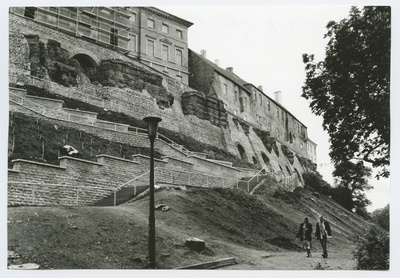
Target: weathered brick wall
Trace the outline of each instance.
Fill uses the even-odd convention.
[[[148,172],[149,166],[149,158],[139,155],[135,157],[139,162],[104,155],[100,155],[97,162],[89,161],[71,157],[60,157],[60,166],[53,165],[18,159],[13,162],[14,168],[9,170],[8,191],[8,205],[12,206],[21,205],[88,205],[103,198],[112,192],[112,188],[116,188],[128,182],[127,186],[147,185],[149,181],[147,174],[131,183],[128,183],[141,174]],[[156,167],[155,176],[157,183],[172,183],[184,185],[207,187],[228,187],[236,182],[231,179],[227,179],[220,176],[205,175],[201,173],[174,170],[179,164],[184,162],[171,159],[172,163],[169,167],[165,167],[170,163],[164,161],[156,160],[155,167]]]
[[[271,163],[275,170],[280,171],[280,166],[285,170],[287,162],[282,154],[278,157],[272,152],[271,154],[266,150],[258,136],[249,127],[249,135],[245,132],[241,126],[237,128],[231,119],[228,119],[228,128],[218,127],[210,122],[192,115],[184,115],[182,111],[182,93],[194,90],[164,76],[162,84],[174,98],[174,104],[168,108],[160,109],[155,100],[146,90],[139,91],[126,88],[109,87],[86,83],[81,83],[78,88],[66,87],[50,81],[44,82],[40,85],[55,93],[74,98],[114,111],[123,113],[139,119],[149,115],[154,115],[162,117],[161,127],[171,130],[196,139],[200,142],[218,147],[238,156],[237,144],[242,145],[246,152],[249,162],[251,162],[254,155],[262,166],[263,162],[260,152],[264,152],[270,159]],[[25,34],[39,35],[41,40],[46,42],[50,39],[59,42],[61,47],[69,52],[71,56],[80,53],[87,54],[96,61],[118,59],[151,70],[126,56],[110,49],[57,31],[21,17],[10,14],[10,48],[14,49],[10,53],[10,74],[25,74],[30,71],[29,64],[29,47],[24,37]],[[69,122],[50,120],[56,124],[60,124],[80,129],[111,141],[148,147],[148,139],[143,136],[136,136],[122,132],[114,132],[90,126],[84,126]],[[157,142],[156,147],[160,153],[184,159],[185,155],[181,152],[161,142]],[[213,72],[206,72],[203,81],[208,89],[215,77]],[[302,174],[303,170],[295,157],[293,166]],[[21,107],[12,109],[21,110]]]
[[[277,141],[277,148],[279,152],[279,157],[273,149],[271,152],[268,151],[260,138],[254,131],[252,127],[249,128],[249,133],[247,136],[239,123],[237,126],[233,123],[233,117],[229,116],[228,118],[230,130],[229,129],[230,136],[226,138],[232,138],[232,140],[227,140],[227,148],[229,148],[230,152],[234,153],[239,156],[237,145],[240,144],[244,149],[247,155],[248,160],[252,163],[252,156],[254,156],[261,165],[262,167],[269,166],[264,161],[262,157],[262,152],[269,158],[270,166],[272,166],[273,171],[278,172],[282,171],[287,177],[296,170],[301,174],[305,171],[302,166],[295,156],[293,164],[291,164],[287,157],[282,152],[281,148],[281,144]],[[291,173],[287,172],[286,165],[291,171]]]
[[[201,120],[195,117],[184,117],[180,103],[180,96],[187,87],[183,86],[177,86],[176,82],[171,81],[165,76],[167,87],[175,90],[168,90],[174,97],[174,104],[171,108],[160,109],[149,93],[145,92],[136,92],[129,102],[124,99],[119,100],[119,92],[124,90],[126,98],[126,90],[113,87],[108,87],[94,86],[91,84],[85,84],[85,88],[80,87],[79,90],[87,90],[99,96],[101,95],[106,96],[109,100],[106,104],[106,108],[119,112],[123,112],[136,118],[140,119],[151,114],[160,116],[164,119],[160,124],[160,126],[189,136],[196,137],[197,133],[202,135],[198,138],[199,141],[221,147],[224,143],[224,139],[221,135],[221,131],[209,122]],[[108,48],[83,40],[33,22],[34,21],[10,14],[10,34],[13,38],[9,48],[17,47],[19,41],[24,40],[24,35],[28,34],[40,36],[40,40],[46,42],[50,39],[59,42],[62,48],[70,52],[70,56],[80,53],[85,53],[97,61],[116,59],[135,64],[135,66],[144,67],[144,66],[132,59]],[[25,56],[29,55],[29,47],[25,41],[25,44],[20,44],[24,49],[10,53],[10,60],[23,60],[24,64],[29,63],[29,59]],[[52,84],[54,92],[75,97],[74,93],[75,89],[56,84]],[[10,73],[20,74],[27,72],[26,67],[19,66],[23,63],[16,63],[15,68],[21,71],[10,71]],[[103,105],[104,101],[99,98],[98,105]]]
[[[33,96],[27,96],[27,99],[36,103],[44,107],[52,109],[61,109],[63,106],[64,102],[62,101],[56,100]]]
[[[221,177],[232,178],[238,178],[242,177],[242,175],[241,171],[235,168],[221,164],[208,160],[195,156],[190,156],[191,160],[190,160],[193,164],[193,169],[200,172],[209,173],[212,175],[217,175]]]
[[[53,124],[53,125],[62,126],[78,129],[97,136],[104,139],[117,143],[121,143],[134,146],[143,147],[149,147],[149,141],[146,135],[139,134],[137,135],[132,132],[125,132],[106,129],[90,125],[85,125],[77,123],[67,121],[52,119],[48,118],[11,102],[10,103],[10,111],[18,112],[26,114],[30,116],[38,118],[42,120],[47,121]],[[155,149],[161,153],[165,155],[173,156],[179,158],[184,158],[186,157],[182,152],[174,148],[162,141],[156,139],[155,145]]]
[[[12,183],[8,183],[8,206],[58,206],[62,205],[65,206],[69,206],[73,205],[76,206],[93,204],[93,200],[100,199],[109,192],[100,188],[77,187],[69,186],[45,185],[41,184],[39,185],[31,183]]]

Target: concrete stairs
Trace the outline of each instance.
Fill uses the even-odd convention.
[[[238,184],[237,187],[238,190],[243,191],[247,193],[251,193],[266,177],[267,176],[257,176],[256,178],[252,177],[246,177],[241,179]]]
[[[140,186],[132,187],[122,188],[118,191],[110,193],[108,196],[92,204],[92,206],[114,206],[119,205],[125,203],[144,191],[150,187],[147,185],[142,185],[144,186]]]

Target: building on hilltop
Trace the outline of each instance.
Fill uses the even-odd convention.
[[[278,179],[296,187],[303,183],[301,173],[312,171],[311,158],[316,160],[315,143],[308,139],[307,128],[279,102],[280,92],[275,93],[276,100],[267,96],[262,88],[245,81],[235,74],[232,68],[223,69],[203,56],[188,49],[187,32],[192,23],[152,7],[11,7],[9,17],[9,72],[11,84],[28,84],[29,90],[38,91],[43,90],[43,95],[61,96],[106,109],[111,113],[118,113],[115,120],[125,124],[140,123],[145,115],[158,115],[163,119],[160,125],[165,136],[176,139],[172,148],[182,145],[193,152],[183,158],[191,161],[196,154],[205,155],[206,159],[197,163],[199,168],[204,163],[215,163],[241,177],[248,177],[264,167],[275,174]],[[179,150],[173,149],[173,155],[182,155]],[[104,151],[98,149],[99,155]]]
[[[310,139],[308,137],[307,148],[307,158],[311,160],[312,162],[316,164],[317,162],[317,157],[316,150],[317,144]]]
[[[224,69],[206,58],[206,51],[202,50],[201,55],[189,49],[189,69],[190,73],[189,82],[190,86],[209,95],[216,96],[223,102],[224,107],[229,115],[234,119],[244,122],[255,129],[265,131],[279,142],[302,156],[316,161],[315,143],[308,139],[307,131],[307,127],[301,122],[281,104],[281,92],[274,92],[275,99],[272,99],[263,92],[262,86],[256,86],[245,81],[235,74],[232,67]]]
[[[188,47],[187,32],[192,23],[153,7],[11,7],[10,12],[32,20],[36,23],[47,26],[88,41],[107,47],[139,61],[169,76],[179,80],[184,84],[188,85]]]

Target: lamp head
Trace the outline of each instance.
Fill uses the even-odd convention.
[[[145,121],[148,125],[148,133],[149,139],[154,140],[156,137],[157,136],[158,124],[162,119],[158,117],[146,117],[142,120]]]

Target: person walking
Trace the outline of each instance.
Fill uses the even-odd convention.
[[[324,219],[324,218],[321,214],[319,217],[319,221],[316,225],[316,230],[315,234],[316,238],[320,240],[323,251],[322,257],[325,258],[329,257],[328,256],[327,247],[327,240],[328,238],[332,238],[331,228],[330,227],[330,223]]]
[[[300,225],[296,238],[299,238],[303,243],[303,249],[306,249],[307,253],[307,257],[310,257],[311,255],[311,250],[312,230],[312,224],[310,223],[309,222],[307,217],[305,217],[304,220],[304,222],[300,224]]]

